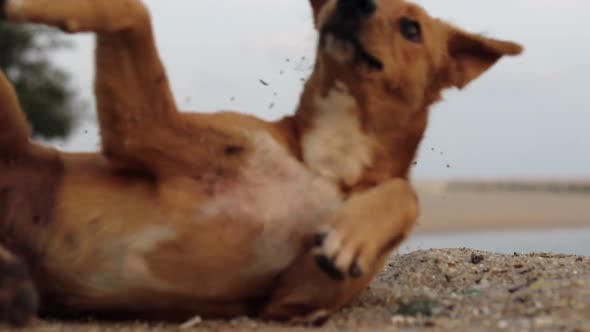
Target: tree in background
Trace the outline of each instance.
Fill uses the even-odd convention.
[[[73,128],[78,112],[74,112],[74,102],[75,92],[68,87],[69,79],[67,73],[51,64],[48,57],[50,51],[69,46],[57,37],[56,31],[31,25],[16,25],[0,22],[0,69],[4,71],[16,90],[23,110],[26,114],[33,130],[33,136],[46,139],[57,138],[66,138]]]

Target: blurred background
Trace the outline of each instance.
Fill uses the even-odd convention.
[[[444,101],[433,107],[430,124],[412,175],[422,201],[423,213],[417,231],[401,250],[406,251],[422,248],[466,246],[495,251],[547,251],[590,255],[590,133],[587,89],[590,85],[590,46],[580,42],[586,39],[590,1],[504,0],[481,2],[462,0],[422,0],[417,2],[432,14],[471,31],[522,43],[527,48],[523,57],[503,59],[490,71],[463,91],[447,91]],[[257,115],[270,121],[295,111],[301,88],[313,65],[316,39],[307,0],[200,0],[177,0],[173,2],[146,0],[154,21],[157,42],[179,105],[186,111],[210,112],[230,109]],[[93,36],[87,35],[67,36],[52,30],[1,24],[0,29],[0,66],[15,84],[23,105],[33,124],[36,139],[68,151],[94,151],[99,148],[92,90],[93,73]]]

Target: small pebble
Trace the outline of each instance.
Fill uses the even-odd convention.
[[[533,321],[534,326],[537,328],[545,328],[549,327],[553,325],[553,320],[551,317],[545,316],[541,316],[539,317],[535,317]]]
[[[404,316],[398,315],[396,315],[391,318],[391,323],[397,327],[401,327],[405,324],[406,320]]]
[[[501,329],[507,329],[509,325],[507,321],[506,320],[502,320],[498,322],[498,328]]]
[[[182,330],[185,330],[190,329],[202,323],[203,321],[201,317],[199,316],[195,316],[195,317],[182,324],[179,328]]]

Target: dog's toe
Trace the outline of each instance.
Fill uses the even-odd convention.
[[[324,231],[318,233],[314,238],[314,254],[319,267],[332,278],[336,280],[342,280],[347,277],[360,278],[364,273],[364,264],[361,263],[362,258],[363,246],[361,242],[354,241],[352,237],[344,237],[336,230]]]
[[[19,261],[15,260],[6,261],[0,258],[0,322],[4,322],[14,326],[24,326],[31,322],[35,316],[38,308],[38,296],[35,290],[28,271],[25,265]]]

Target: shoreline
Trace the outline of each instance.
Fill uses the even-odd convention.
[[[447,229],[430,228],[420,229],[417,227],[411,234],[422,236],[441,236],[466,235],[484,233],[492,233],[496,234],[507,233],[526,233],[531,231],[538,232],[565,231],[573,231],[577,230],[590,231],[590,224],[586,223],[587,224],[570,224],[557,226],[551,225],[534,225],[534,229],[531,225],[525,224],[516,225],[510,228],[496,228],[492,226],[488,227],[484,225],[480,227],[459,227],[459,225],[455,228],[451,227]]]
[[[438,234],[456,232],[500,231],[512,231],[532,229],[556,229],[590,227],[590,195],[582,193],[561,193],[542,191],[529,192],[496,190],[477,191],[469,190],[448,190],[440,186],[433,186],[427,187],[419,185],[417,190],[421,208],[421,215],[417,225],[413,231],[417,234]]]
[[[590,229],[590,223],[582,222],[577,223],[575,222],[560,225],[539,223],[531,224],[518,221],[513,223],[512,223],[510,227],[497,227],[493,225],[481,224],[470,225],[460,224],[456,224],[447,226],[425,225],[418,223],[412,234],[428,236],[443,235],[463,235],[477,233],[492,233],[525,232],[533,230],[536,231],[544,231],[546,232],[553,231],[574,230],[581,229],[585,230]]]

